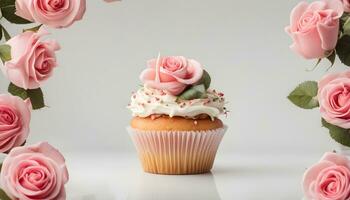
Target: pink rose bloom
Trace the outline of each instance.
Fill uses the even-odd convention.
[[[22,145],[26,140],[28,136],[29,132],[29,126],[31,117],[31,113],[29,108],[27,104],[23,100],[18,97],[5,94],[0,94],[0,152],[3,153],[10,151],[13,148]]]
[[[13,149],[4,160],[0,176],[0,183],[1,187],[11,199],[22,200],[66,200],[65,185],[68,181],[69,177],[64,158],[60,152],[46,142],[44,142],[31,146],[18,147]]]
[[[318,98],[320,106],[320,111],[322,116],[327,122],[332,124],[346,129],[350,129],[350,70],[344,72],[331,74],[327,75],[319,81],[318,86]]]
[[[6,77],[13,83],[17,86],[21,87],[25,89],[32,89],[39,88],[43,82],[47,80],[52,74],[53,70],[57,65],[56,57],[54,52],[60,49],[59,44],[55,41],[50,40],[44,41],[40,41],[41,37],[48,34],[44,29],[41,29],[37,32],[28,31],[14,37],[6,43],[11,46],[11,55],[12,59],[6,63],[1,68]]]
[[[192,59],[187,59],[182,56],[171,56],[167,57],[161,57],[159,61],[159,66],[156,66],[157,59],[152,59],[147,62],[148,68],[143,71],[140,76],[141,81],[147,86],[153,88],[167,91],[173,95],[179,95],[184,91],[186,87],[195,83],[199,81],[203,74],[203,70],[200,63]]]
[[[291,46],[291,49],[302,56],[307,59],[322,58],[326,57],[335,47],[337,42],[339,29],[339,19],[342,15],[344,10],[342,3],[338,0],[323,0],[319,1],[316,1],[310,4],[306,2],[301,2],[292,10],[290,18],[290,26],[286,27],[286,32],[290,35],[294,42]]]
[[[344,11],[348,13],[350,13],[350,0],[341,0],[343,4],[344,8]]]
[[[67,27],[71,25],[76,21],[81,20],[85,12],[86,8],[86,0],[16,0],[16,15],[17,15],[30,21],[47,25],[54,28],[58,28]]]
[[[303,188],[305,196],[309,200],[348,200],[350,193],[350,163],[346,156],[341,155],[334,153],[326,153],[320,161],[320,162],[316,164],[307,170],[304,175],[303,182]]]

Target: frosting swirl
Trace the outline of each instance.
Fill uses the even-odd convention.
[[[143,117],[147,117],[153,115],[167,115],[171,117],[175,116],[179,116],[189,118],[196,118],[201,115],[205,114],[209,116],[213,119],[219,115],[226,113],[225,103],[225,99],[223,94],[209,89],[207,92],[207,98],[202,99],[184,100],[178,99],[178,97],[168,93],[164,90],[154,89],[153,88],[143,87],[136,92],[132,94],[131,103],[127,106],[132,112],[133,116]]]

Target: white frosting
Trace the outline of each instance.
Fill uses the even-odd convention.
[[[161,90],[143,87],[139,89],[136,93],[132,93],[131,102],[128,107],[132,112],[133,116],[146,117],[153,115],[167,115],[171,117],[176,116],[186,117],[190,118],[194,118],[202,114],[206,114],[213,119],[219,115],[226,113],[225,104],[225,100],[222,93],[218,93],[213,90],[207,90],[207,98],[203,99],[185,100],[181,100],[176,97]]]

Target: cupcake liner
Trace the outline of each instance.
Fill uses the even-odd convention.
[[[144,171],[157,174],[192,174],[205,173],[210,171],[213,165],[217,150],[227,128],[226,125],[225,127],[213,130],[201,131],[146,131],[138,130],[128,127],[127,129],[135,145],[141,161]]]

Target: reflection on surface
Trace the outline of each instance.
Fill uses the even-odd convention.
[[[157,175],[151,174],[143,173],[138,176],[135,182],[130,189],[128,195],[128,200],[195,200],[220,200],[220,197],[216,187],[214,176],[210,173],[199,175],[185,175],[179,176]]]

